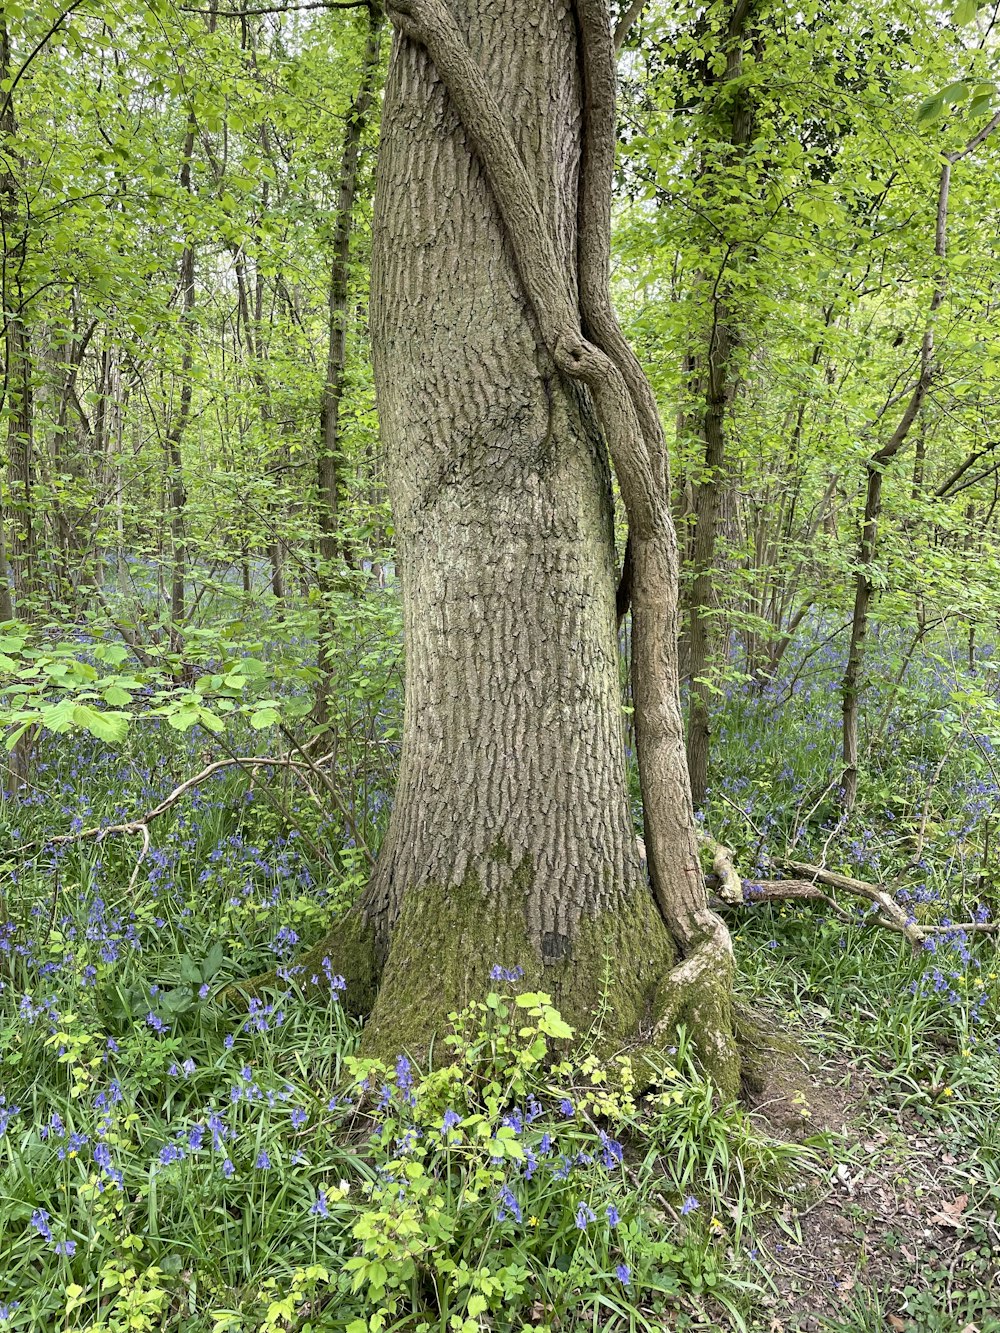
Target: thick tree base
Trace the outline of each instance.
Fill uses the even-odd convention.
[[[675,948],[649,893],[637,887],[633,899],[611,914],[581,915],[571,936],[545,935],[540,946],[529,939],[522,905],[514,895],[501,902],[484,895],[475,879],[447,892],[427,886],[409,895],[395,929],[375,1005],[365,1028],[362,1045],[366,1053],[388,1060],[404,1049],[419,1056],[428,1050],[428,1035],[447,1030],[448,1015],[497,987],[490,974],[495,967],[524,969],[519,989],[546,992],[577,1034],[595,1033],[601,1046],[619,1049],[655,1023],[657,993],[663,977],[675,962]]]
[[[529,940],[522,908],[515,898],[489,899],[474,880],[447,891],[426,887],[410,895],[392,933],[388,956],[380,963],[376,931],[357,907],[340,919],[324,937],[297,960],[297,981],[308,991],[329,991],[327,969],[345,980],[342,1002],[350,1014],[365,1018],[361,1054],[391,1063],[403,1051],[421,1065],[444,1063],[448,1056],[434,1042],[449,1029],[449,1015],[498,987],[492,970],[521,968],[517,989],[547,992],[568,1023],[601,1054],[630,1050],[639,1069],[645,1066],[651,1079],[681,1025],[688,1031],[699,1060],[724,1101],[737,1100],[743,1079],[760,1082],[752,1052],[760,1042],[734,1011],[732,995],[733,963],[726,936],[709,936],[686,958],[678,962],[675,945],[648,891],[638,885],[632,899],[613,913],[581,916],[571,939],[546,937],[540,949]],[[259,995],[282,985],[275,971],[232,984],[223,994],[226,999]],[[752,1059],[740,1059],[745,1042]]]

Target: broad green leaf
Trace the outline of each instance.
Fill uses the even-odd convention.
[[[944,102],[941,94],[937,94],[924,100],[917,113],[916,122],[919,127],[930,125],[940,118],[944,108]]]
[[[73,709],[73,722],[77,725],[83,727],[99,739],[113,744],[121,742],[126,736],[128,729],[128,718],[120,713],[100,712],[85,704],[78,704]]]

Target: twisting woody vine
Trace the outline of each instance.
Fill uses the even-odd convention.
[[[574,0],[583,78],[583,148],[579,193],[577,282],[562,269],[533,184],[491,90],[444,0],[391,0],[387,13],[402,35],[424,47],[437,70],[493,192],[527,297],[537,319],[543,341],[559,370],[588,387],[608,444],[628,518],[632,566],[633,659],[632,668],[638,757],[651,885],[661,913],[685,958],[665,980],[663,1027],[675,1021],[687,1004],[686,993],[713,980],[727,993],[732,967],[731,945],[725,925],[708,907],[701,873],[684,752],[676,665],[678,553],[668,503],[668,469],[665,442],[652,391],[618,324],[610,299],[610,201],[615,139],[615,44],[606,0]]]

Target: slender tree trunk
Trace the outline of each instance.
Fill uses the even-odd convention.
[[[374,364],[398,540],[407,654],[403,755],[390,829],[360,910],[338,934],[341,960],[378,992],[364,1038],[369,1051],[423,1046],[453,1007],[484,991],[493,965],[523,965],[527,983],[550,991],[572,1021],[585,1026],[600,1008],[605,1041],[618,1042],[650,1022],[660,1040],[683,1017],[725,1093],[735,1092],[737,1063],[730,1027],[731,950],[725,928],[705,904],[686,769],[676,667],[677,549],[667,502],[666,452],[651,393],[613,318],[608,293],[614,73],[609,9],[604,0],[533,9],[529,24],[517,0],[410,0],[389,13],[398,27],[386,96],[376,204],[372,297]],[[629,816],[618,677],[609,445],[628,513],[633,547],[633,683],[652,893],[645,881]]]
[[[320,678],[316,696],[315,721],[322,726],[328,718],[335,634],[330,605],[335,586],[335,574],[340,552],[340,501],[343,482],[340,418],[346,360],[351,237],[363,138],[372,112],[379,63],[384,14],[375,3],[368,8],[367,36],[357,94],[347,114],[339,175],[328,298],[328,346],[326,374],[320,413],[320,442],[317,461],[319,541],[318,581],[322,599],[319,658]]]
[[[36,531],[32,492],[34,479],[32,366],[30,333],[25,316],[21,278],[27,255],[27,221],[20,206],[19,183],[14,169],[21,161],[17,143],[18,130],[12,91],[0,91],[0,140],[8,169],[0,171],[0,234],[3,246],[0,291],[5,328],[3,390],[0,405],[6,409],[7,503],[0,518],[5,528],[3,584],[5,609],[13,611],[12,588],[16,590],[17,611],[23,616],[28,611],[36,580]],[[11,49],[9,33],[4,16],[0,12],[0,88],[6,90],[11,73]]]
[[[712,705],[711,673],[715,649],[713,623],[715,608],[714,568],[722,494],[726,483],[726,416],[736,390],[735,355],[739,340],[729,297],[730,277],[724,270],[715,280],[709,305],[709,331],[704,370],[704,411],[702,421],[704,466],[695,490],[692,548],[692,574],[687,601],[689,697],[687,763],[695,808],[704,804],[708,782]],[[756,0],[733,0],[725,40],[726,69],[719,81],[721,88],[742,76],[746,25],[753,15]],[[753,134],[754,115],[745,94],[732,96],[726,136],[730,151],[725,154],[723,166],[731,169]],[[732,245],[721,262],[726,266],[733,260]]]
[[[193,239],[188,235],[181,255],[179,281],[182,307],[181,324],[182,348],[180,370],[179,404],[165,441],[166,449],[170,508],[171,553],[172,557],[170,595],[171,644],[175,651],[179,648],[185,622],[185,595],[188,559],[186,521],[187,496],[184,481],[182,443],[190,416],[193,397],[195,282],[195,247]],[[181,187],[188,195],[193,195],[192,164],[196,126],[191,121],[186,132],[179,179]]]
[[[874,588],[873,569],[876,552],[884,473],[907,441],[920,412],[934,373],[935,322],[947,292],[946,252],[949,191],[953,165],[969,154],[1000,126],[999,112],[960,149],[944,154],[939,178],[934,253],[938,264],[920,350],[917,380],[894,433],[866,462],[867,479],[848,658],[841,686],[842,712],[842,746],[841,807],[846,814],[853,810],[857,797],[859,776],[858,761],[859,700],[863,685],[862,675],[869,611]]]

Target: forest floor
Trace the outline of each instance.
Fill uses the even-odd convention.
[[[795,1141],[825,1134],[832,1155],[828,1172],[805,1208],[786,1203],[760,1230],[754,1253],[766,1292],[760,1299],[761,1315],[752,1326],[773,1333],[818,1333],[822,1330],[886,1329],[888,1333],[928,1333],[951,1328],[964,1333],[996,1333],[1000,1326],[1000,1205],[995,1192],[984,1188],[984,1171],[947,1126],[930,1123],[915,1110],[896,1107],[858,1060],[831,1056],[818,1062],[788,1058],[776,1064],[773,1080],[757,1099],[754,1114],[772,1136]],[[942,1085],[933,1095],[944,1097],[951,1091]]]
[[[264,775],[212,768],[205,736],[151,723],[116,748],[83,734],[47,738],[38,748],[29,780],[0,800],[0,1123],[0,1333],[153,1328],[159,1333],[519,1333],[528,1327],[555,1333],[1000,1333],[1000,958],[991,924],[1000,919],[1000,772],[995,690],[940,659],[910,664],[906,697],[867,695],[872,719],[893,708],[869,761],[857,814],[842,822],[829,798],[839,661],[818,651],[785,684],[728,693],[718,729],[719,772],[705,827],[734,851],[741,874],[770,878],[777,858],[792,856],[889,886],[914,920],[939,931],[914,952],[848,897],[834,905],[747,902],[731,913],[740,1006],[787,1041],[751,1111],[720,1104],[680,1032],[655,1089],[634,1100],[621,1063],[594,1067],[585,1048],[557,1075],[499,1062],[506,1095],[494,1096],[493,1025],[513,1021],[528,1050],[552,1019],[497,957],[498,991],[480,1002],[454,1052],[454,1098],[403,1058],[372,1081],[356,1067],[359,1031],[336,1003],[336,976],[322,1002],[303,1004],[293,987],[245,1010],[216,1002],[232,980],[293,962],[349,903],[367,874],[359,846],[378,846],[391,798],[390,737],[398,735],[398,696],[364,695],[357,734],[387,743],[343,748],[332,774],[351,798],[350,819]],[[145,843],[128,834],[137,812],[160,809]],[[879,680],[900,676],[894,645],[885,642]],[[232,743],[240,754],[263,743],[249,725]],[[175,804],[161,805],[180,782],[203,775]],[[412,1248],[436,1287],[414,1283]]]

